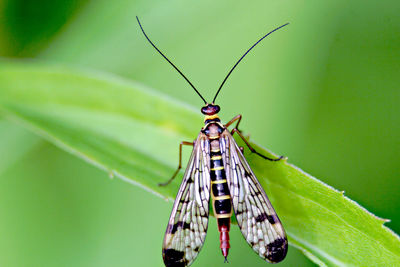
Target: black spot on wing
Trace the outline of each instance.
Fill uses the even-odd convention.
[[[235,214],[236,216],[244,214],[243,213],[242,209],[241,211],[236,211]]]
[[[168,225],[167,230],[168,233],[175,234],[175,233],[178,229],[179,228],[188,229],[190,228],[190,224],[185,222],[180,221],[178,222],[173,225]]]
[[[186,259],[184,259],[184,252],[173,249],[163,249],[163,259],[166,267],[183,267],[187,266],[188,263]]]
[[[254,221],[258,222],[262,222],[266,220],[268,220],[270,224],[274,224],[278,221],[276,215],[271,215],[264,213],[262,213],[254,219],[256,220]]]
[[[262,213],[256,217],[255,220],[257,222],[262,222],[266,220],[268,215],[266,213]]]
[[[249,172],[245,169],[243,169],[245,173],[245,177],[251,177],[252,176],[250,172]]]
[[[278,238],[271,243],[267,245],[267,259],[272,262],[275,263],[282,261],[285,257],[287,253],[288,247],[288,243],[286,238]]]
[[[190,200],[182,199],[180,199],[179,202],[183,204],[186,204],[190,202]]]

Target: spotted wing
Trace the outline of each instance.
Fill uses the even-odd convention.
[[[196,141],[186,170],[171,213],[163,243],[163,258],[166,266],[189,266],[197,256],[205,240],[208,224],[210,189],[209,142],[206,136],[201,132]]]
[[[244,156],[230,133],[226,130],[222,133],[221,144],[221,151],[223,155],[224,162],[227,175],[227,180],[230,191],[234,211],[238,224],[243,235],[246,240],[256,253],[265,260],[273,263],[280,262],[286,255],[288,247],[288,243],[284,229],[278,217],[267,196],[247,162]]]

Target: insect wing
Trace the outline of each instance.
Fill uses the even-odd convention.
[[[227,174],[227,180],[230,191],[234,211],[238,224],[243,235],[246,240],[256,253],[265,260],[274,263],[279,262],[285,258],[288,247],[288,243],[284,229],[280,221],[267,196],[247,162],[244,156],[230,133],[226,129],[221,138],[221,149]]]
[[[206,136],[201,132],[196,141],[186,170],[172,210],[163,243],[163,258],[166,266],[189,266],[197,256],[205,240],[208,224],[210,189],[209,142]]]

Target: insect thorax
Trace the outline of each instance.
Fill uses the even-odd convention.
[[[224,127],[221,123],[219,118],[217,114],[209,116],[210,115],[205,116],[205,117],[204,121],[205,125],[202,129],[202,132],[207,135],[208,138],[211,139],[215,139],[219,138],[220,134],[222,133],[225,128]]]

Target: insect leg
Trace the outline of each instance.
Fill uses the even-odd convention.
[[[245,143],[248,147],[252,153],[254,153],[263,158],[272,161],[278,161],[284,158],[283,156],[278,157],[280,158],[273,159],[263,155],[255,150],[249,143],[247,140],[237,128],[234,128],[232,131],[232,136],[233,134],[233,133],[237,133],[240,137]]]
[[[178,167],[174,174],[173,175],[167,182],[163,183],[159,183],[158,186],[165,186],[172,182],[172,181],[176,176],[179,172],[179,170],[183,167],[181,166],[182,156],[182,146],[184,145],[193,146],[194,144],[194,142],[192,142],[182,141],[179,145],[179,162]]]
[[[233,124],[236,120],[237,122],[235,128],[236,129],[240,132],[240,130],[238,128],[240,122],[242,118],[242,115],[240,114],[236,116],[227,123],[225,125],[226,128]]]

